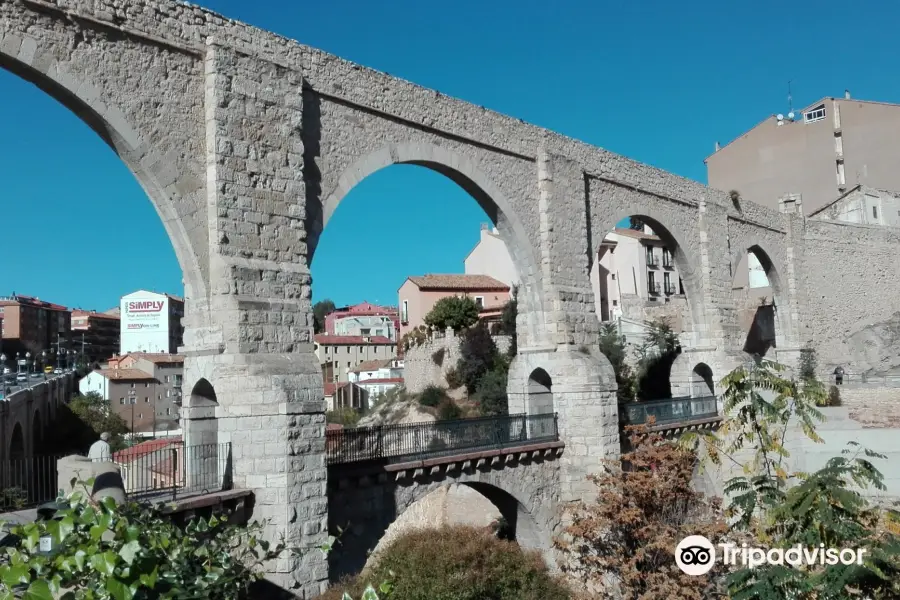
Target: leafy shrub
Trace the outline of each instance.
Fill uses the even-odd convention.
[[[469,393],[475,392],[478,384],[484,374],[493,369],[499,358],[499,352],[485,325],[482,321],[476,326],[467,330],[463,335],[460,347],[460,358],[457,365],[457,370]]]
[[[450,398],[446,398],[438,407],[438,420],[454,420],[462,418],[463,414],[462,410]]]
[[[610,362],[614,370],[618,388],[618,402],[627,402],[634,399],[634,377],[631,369],[626,362],[626,350],[623,336],[619,335],[614,323],[606,323],[601,326],[600,337],[600,350]]]
[[[368,577],[334,587],[318,600],[341,600],[343,591],[348,591],[353,598],[358,598],[365,586],[363,581],[391,581],[393,590],[389,597],[405,600],[568,600],[572,596],[561,583],[551,576],[537,553],[525,552],[514,543],[498,539],[488,531],[471,527],[446,527],[439,529],[414,530],[398,538],[383,551]]]
[[[831,385],[829,389],[829,406],[841,406],[841,397],[839,388],[835,385]]]
[[[356,427],[361,417],[360,413],[355,409],[348,407],[340,407],[326,413],[326,423],[340,424],[349,427]]]
[[[591,587],[604,588],[596,597],[605,599],[680,600],[714,597],[708,585],[717,583],[716,571],[704,578],[690,576],[681,572],[672,559],[672,549],[687,535],[704,535],[716,544],[728,528],[720,513],[718,500],[709,501],[691,487],[696,458],[694,453],[664,439],[660,433],[649,432],[647,425],[626,427],[631,449],[620,460],[606,460],[604,473],[589,478],[599,488],[596,501],[569,505],[571,523],[555,546],[564,552],[563,570]],[[607,581],[618,581],[618,589],[604,586]]]
[[[454,389],[461,387],[464,383],[459,374],[457,368],[453,367],[446,373],[445,377],[449,388]]]
[[[508,408],[507,385],[508,379],[507,372],[503,369],[499,369],[495,368],[484,375],[478,385],[476,393],[481,406],[481,411],[483,415],[487,416],[508,414]]]
[[[428,407],[435,407],[448,398],[445,390],[438,386],[434,385],[428,385],[421,393],[419,397],[419,404]]]
[[[466,297],[449,296],[438,300],[424,319],[426,325],[442,331],[448,328],[458,331],[470,327],[478,321],[479,315],[478,307],[473,299]]]
[[[262,577],[264,562],[279,558],[286,549],[283,545],[271,545],[259,539],[263,524],[255,523],[242,527],[228,524],[226,520],[215,517],[194,519],[184,528],[180,528],[156,508],[132,503],[117,505],[111,497],[95,503],[76,490],[65,499],[69,507],[57,512],[55,519],[10,527],[10,532],[22,540],[18,547],[6,549],[8,559],[0,564],[0,598],[13,598],[15,594],[24,593],[24,598],[39,600],[63,597],[67,600],[109,600],[165,598],[245,599],[250,585]],[[52,539],[55,550],[51,556],[40,553],[39,539],[45,535]],[[64,589],[72,590],[63,596]]]

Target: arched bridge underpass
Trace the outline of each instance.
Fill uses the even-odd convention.
[[[327,437],[329,531],[341,537],[329,557],[330,577],[334,580],[362,569],[368,556],[396,520],[410,507],[444,485],[461,484],[473,489],[494,505],[503,519],[507,535],[525,548],[537,550],[549,558],[552,538],[559,524],[559,468],[564,446],[559,437],[556,414],[515,415],[437,422],[391,425],[329,431]]]

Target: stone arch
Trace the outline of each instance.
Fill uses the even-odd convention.
[[[674,265],[682,281],[690,322],[685,324],[685,330],[697,335],[706,318],[705,310],[703,282],[697,257],[691,246],[687,244],[691,230],[684,227],[678,227],[677,219],[671,216],[665,217],[657,215],[657,211],[650,203],[636,201],[633,206],[625,206],[618,211],[605,214],[598,224],[592,227],[591,251],[589,270],[593,269],[596,258],[596,251],[607,234],[613,231],[618,223],[627,218],[632,217],[639,219],[653,230],[672,254]],[[700,340],[682,340],[682,345],[687,345]],[[643,195],[635,195],[635,199],[643,198]],[[696,215],[691,218],[696,222]]]
[[[219,404],[215,390],[213,386],[208,379],[202,377],[196,381],[182,409],[190,413],[191,425],[190,435],[192,439],[186,441],[187,444],[193,446],[203,444],[218,444],[218,435],[216,415]]]
[[[716,387],[713,377],[713,371],[706,363],[700,362],[692,369],[691,397],[703,397],[714,396]]]
[[[496,527],[499,538],[517,542],[524,550],[537,551],[544,557],[549,566],[553,566],[551,541],[549,532],[540,526],[535,518],[518,497],[517,493],[508,491],[493,483],[474,480],[461,480],[434,486],[400,510],[383,528],[374,528],[368,533],[376,538],[369,542],[375,544],[365,564],[371,565],[374,558],[400,536],[417,529],[459,525],[480,528]],[[345,568],[347,572],[355,570],[360,566],[347,564]]]
[[[23,459],[27,456],[26,452],[25,437],[21,423],[17,422],[14,426],[10,440],[8,453],[7,456],[12,460],[19,460]]]
[[[12,43],[0,45],[0,69],[6,70],[39,88],[72,112],[97,134],[111,148],[130,170],[150,199],[173,245],[176,256],[183,273],[186,298],[207,295],[202,266],[194,246],[176,208],[178,197],[179,170],[171,160],[161,155],[134,127],[112,99],[83,75],[69,71],[68,61],[58,60],[49,43],[44,47],[41,40],[28,36],[19,37],[11,31],[5,39]]]
[[[787,348],[791,345],[789,340],[794,339],[793,324],[791,318],[790,299],[782,278],[781,270],[772,258],[772,254],[765,249],[760,243],[756,242],[744,248],[740,247],[736,248],[730,258],[730,271],[734,277],[744,258],[751,254],[755,256],[762,267],[771,288],[774,302],[774,318],[775,348]],[[755,348],[750,348],[745,346],[744,350],[754,354],[764,355],[766,351]],[[758,325],[755,320],[754,326]]]
[[[552,389],[552,379],[545,369],[541,368],[536,368],[530,374],[528,380],[528,397],[527,414],[545,414],[554,412],[554,401]]]
[[[351,189],[368,176],[391,165],[402,164],[421,166],[443,175],[455,183],[474,199],[498,228],[499,234],[509,250],[520,280],[518,295],[520,306],[520,324],[524,318],[529,340],[535,340],[539,334],[543,293],[536,254],[529,235],[520,218],[513,209],[513,204],[493,181],[467,157],[444,147],[421,141],[389,144],[362,156],[341,173],[333,190],[323,197],[321,207],[308,211],[315,217],[308,227],[308,262],[312,261],[319,238],[335,210]],[[520,339],[524,332],[520,326]],[[520,348],[528,345],[520,342]]]

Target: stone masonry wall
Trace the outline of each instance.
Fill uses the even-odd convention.
[[[404,384],[408,392],[414,394],[421,393],[428,385],[437,385],[443,387],[449,387],[446,378],[447,373],[455,368],[461,355],[461,338],[451,330],[444,334],[433,335],[421,344],[410,347],[406,352],[404,358]],[[501,353],[507,352],[511,343],[511,337],[502,335],[491,336]],[[434,358],[436,353],[443,350],[443,355],[440,365],[436,364]]]
[[[861,385],[855,384],[851,386],[844,385],[837,386],[840,392],[841,405],[848,409],[850,418],[860,423],[866,428],[889,428],[900,429],[900,387],[885,387],[878,385]]]

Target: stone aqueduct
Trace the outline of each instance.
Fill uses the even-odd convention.
[[[161,0],[0,0],[0,65],[46,91],[87,123],[130,168],[159,212],[183,270],[187,310],[185,319],[186,383],[195,386],[183,410],[188,443],[232,442],[235,484],[256,490],[256,518],[268,518],[290,543],[317,545],[324,540],[328,521],[322,379],[313,351],[310,261],[323,228],[346,193],[369,174],[394,163],[418,164],[444,174],[470,193],[496,223],[521,275],[518,354],[508,386],[512,412],[534,410],[548,395],[535,393],[531,375],[541,368],[567,449],[559,459],[560,500],[579,497],[590,490],[584,478],[602,458],[619,453],[615,382],[610,365],[597,349],[598,322],[588,275],[592,256],[605,234],[626,216],[640,216],[671,245],[690,306],[690,327],[674,370],[680,375],[705,362],[717,376],[736,362],[740,348],[730,287],[733,271],[748,249],[757,252],[774,286],[778,311],[778,359],[793,363],[802,344],[813,343],[824,363],[849,360],[842,340],[861,327],[886,321],[900,309],[898,286],[900,236],[897,231],[808,221],[786,204],[781,213],[732,201],[726,193],[370,69],[193,6]],[[325,560],[311,554],[302,561],[283,559],[272,578],[287,587],[313,592],[327,576]]]

